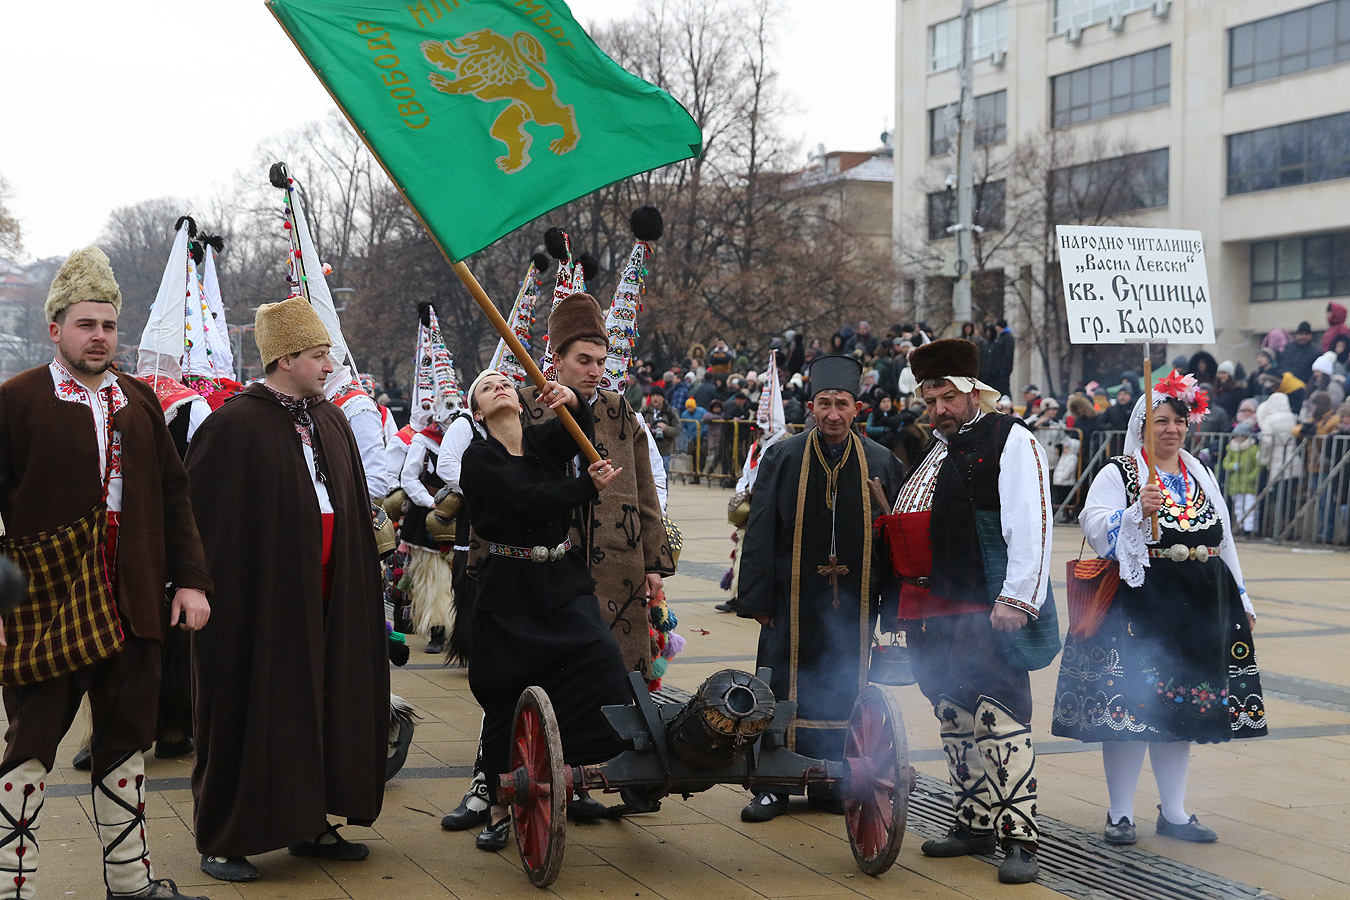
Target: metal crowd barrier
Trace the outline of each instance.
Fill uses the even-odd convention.
[[[700,479],[715,487],[725,478],[738,479],[750,447],[759,434],[755,419],[715,419],[707,417],[701,420],[681,417],[681,429],[671,454],[670,476],[686,483]],[[791,424],[787,426],[789,433],[800,433],[804,426]]]
[[[1350,541],[1350,435],[1340,434],[1300,437],[1290,434],[1258,433],[1247,438],[1229,433],[1192,432],[1187,436],[1186,449],[1214,472],[1227,507],[1235,536],[1345,547]],[[1078,455],[1079,475],[1065,497],[1056,504],[1056,522],[1076,521],[1092,481],[1113,456],[1123,452],[1124,431],[1100,431],[1092,433]]]

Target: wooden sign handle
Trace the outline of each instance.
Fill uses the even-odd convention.
[[[1149,344],[1145,344],[1145,351],[1143,371],[1144,379],[1145,418],[1143,425],[1143,435],[1147,460],[1148,484],[1157,483],[1157,475],[1154,460],[1154,438],[1152,425],[1153,420],[1151,353]],[[1158,542],[1160,538],[1158,514],[1156,512],[1151,515],[1151,530],[1153,542]]]

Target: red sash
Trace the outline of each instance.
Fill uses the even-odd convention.
[[[929,586],[912,583],[916,579],[927,579],[932,574],[932,555],[930,533],[931,511],[886,515],[878,518],[877,523],[888,548],[894,573],[906,580],[901,585],[899,601],[899,620],[904,621],[967,613],[988,609],[984,604],[955,601],[932,594]]]
[[[322,596],[324,600],[330,599],[333,575],[333,566],[332,549],[334,530],[334,513],[322,513],[322,549],[321,553],[322,567]]]

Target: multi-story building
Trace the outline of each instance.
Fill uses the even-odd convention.
[[[1350,293],[1350,0],[978,0],[974,20],[976,140],[993,159],[1011,157],[1019,143],[1066,136],[1078,147],[1128,147],[1131,152],[1056,171],[1055,192],[1126,170],[1133,185],[1114,202],[1113,211],[1129,215],[1133,225],[1201,230],[1204,236],[1214,311],[1218,358],[1233,357],[1248,363],[1266,332],[1308,321],[1316,331],[1325,328],[1327,303]],[[951,167],[947,141],[956,137],[947,107],[960,97],[961,0],[896,0],[897,32],[894,231],[912,233],[925,212],[931,221],[920,239],[941,246],[952,203],[932,186]],[[994,231],[1004,226],[1001,183],[975,219]],[[1018,376],[1038,379],[1023,346]]]

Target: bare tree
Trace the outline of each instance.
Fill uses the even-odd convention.
[[[1060,278],[1055,228],[1057,224],[1125,225],[1135,221],[1141,211],[1167,203],[1166,151],[1136,153],[1130,141],[1109,141],[1098,132],[1084,139],[1058,130],[1025,137],[1010,149],[990,147],[979,149],[975,167],[976,223],[985,229],[974,234],[973,248],[977,309],[983,275],[986,302],[1009,300],[1021,315],[1021,340],[1028,342],[1055,393],[1068,393],[1080,352],[1070,341]],[[913,216],[899,246],[908,276],[941,282],[947,244],[942,242],[933,216],[948,212],[940,199],[945,170],[916,182],[931,197],[926,210]],[[950,305],[917,311],[930,313],[941,329],[950,321]]]
[[[22,232],[20,223],[8,207],[7,201],[11,194],[11,188],[6,180],[0,175],[0,257],[16,259],[23,255]]]

